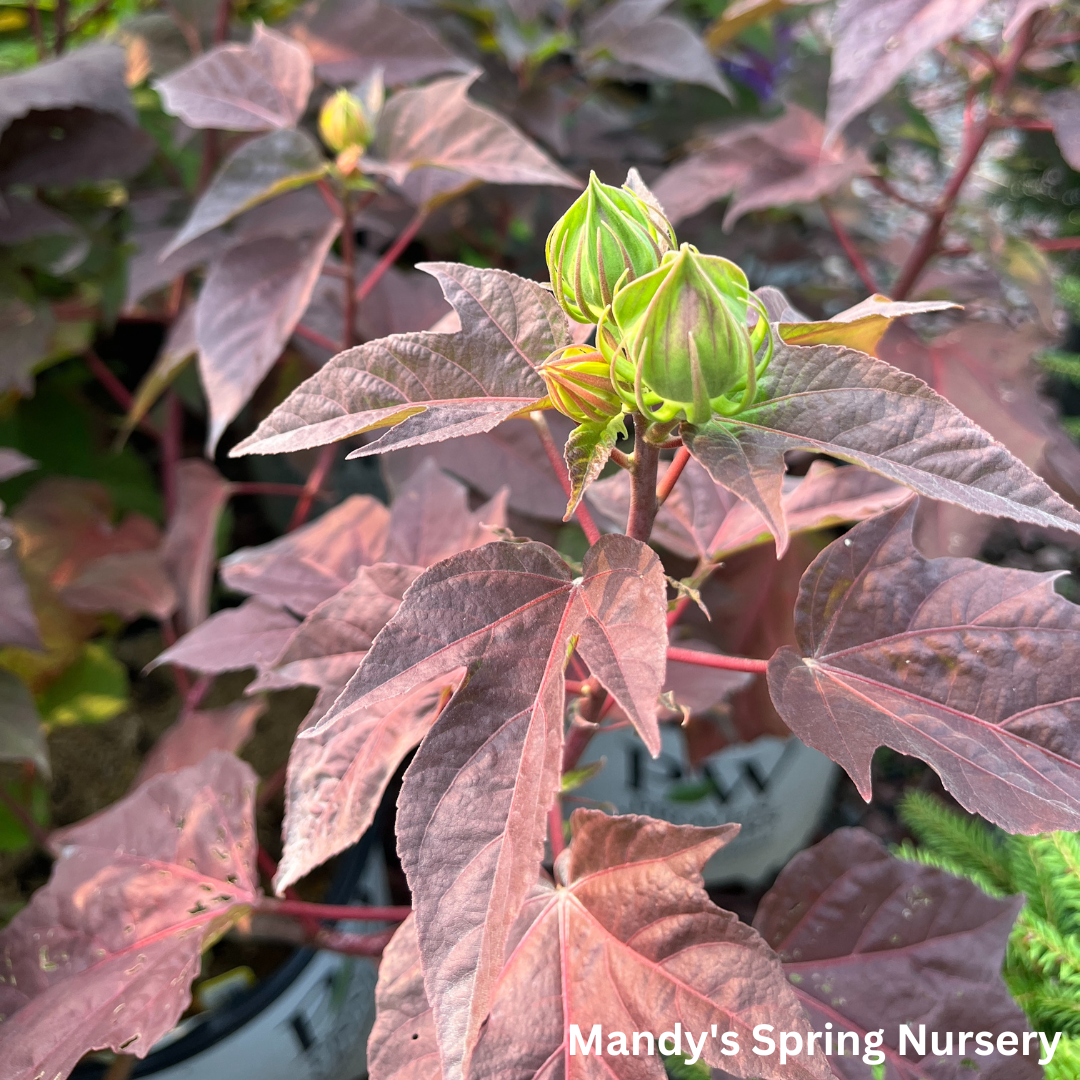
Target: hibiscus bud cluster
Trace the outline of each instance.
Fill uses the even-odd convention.
[[[751,405],[772,352],[772,335],[764,307],[750,290],[745,274],[735,263],[717,256],[704,255],[689,244],[678,245],[673,229],[657,203],[635,177],[620,189],[599,182],[594,173],[586,190],[551,230],[546,248],[553,292],[565,312],[578,322],[597,322],[596,348],[580,347],[558,350],[541,368],[553,407],[580,423],[599,422],[633,409],[659,425],[684,419],[697,426],[715,415],[731,416]]]
[[[326,146],[338,156],[338,164],[344,173],[351,172],[359,158],[374,139],[378,118],[384,102],[384,89],[381,73],[376,73],[352,90],[340,89],[325,102],[320,112],[318,125],[320,136]]]

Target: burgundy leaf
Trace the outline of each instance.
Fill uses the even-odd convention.
[[[277,658],[297,627],[297,620],[287,612],[258,598],[252,598],[237,608],[227,608],[212,615],[155,658],[150,666],[155,667],[163,663],[175,664],[206,674],[218,674],[228,671],[267,667]]]
[[[477,269],[458,264],[434,263],[419,266],[438,279],[446,297],[461,317],[462,331],[450,334],[425,332],[396,335],[342,352],[296,390],[230,453],[276,453],[321,445],[377,428],[394,426],[392,431],[349,456],[361,456],[488,431],[545,398],[545,387],[535,369],[556,349],[571,343],[568,321],[550,292],[539,284],[496,269]]]
[[[177,609],[178,597],[161,553],[155,550],[105,555],[88,564],[73,581],[61,590],[61,599],[73,610],[92,613],[113,612],[130,621],[144,615],[163,621]]]
[[[663,679],[666,642],[664,580],[658,558],[642,544],[623,536],[604,536],[586,555],[580,579],[551,549],[539,544],[496,543],[446,559],[420,576],[327,717],[300,739],[315,736],[332,724],[465,666],[471,676],[451,700],[423,742],[405,778],[398,817],[399,848],[414,897],[427,978],[443,1043],[446,1070],[460,1072],[487,1009],[507,930],[538,870],[547,811],[558,787],[561,765],[564,701],[563,672],[572,638],[585,662],[625,710],[654,754],[659,747],[655,704]]]
[[[180,462],[176,469],[176,503],[160,550],[180,597],[180,610],[185,628],[191,629],[207,618],[209,594],[216,554],[217,521],[229,497],[229,485],[211,464],[200,459],[189,459]]]
[[[277,237],[256,240],[233,247],[211,265],[196,306],[195,323],[200,372],[211,414],[207,446],[211,454],[226,427],[238,414],[281,353],[307,305],[328,251],[340,228],[340,222],[333,218],[321,231],[298,240]]]
[[[400,91],[389,99],[381,115],[370,158],[365,158],[365,167],[371,171],[381,171],[393,179],[416,206],[430,207],[478,181],[503,184],[534,184],[581,188],[581,183],[552,160],[500,115],[471,101],[466,94],[478,75],[474,72],[437,81],[425,87]]]
[[[222,44],[197,57],[188,64],[155,83],[166,111],[178,116],[190,127],[250,131],[262,131],[295,126],[304,111],[313,83],[311,59],[304,48],[284,36],[257,23],[249,44]]]
[[[10,479],[38,467],[38,463],[17,450],[0,446],[0,482]]]
[[[785,451],[803,448],[861,465],[930,498],[956,503],[973,511],[1080,533],[1080,514],[992,437],[918,379],[861,352],[830,345],[803,347],[777,343],[771,364],[761,381],[763,400],[726,421],[716,419],[697,429],[684,424],[683,441],[716,481],[756,507],[768,523],[782,553],[789,535],[781,501]]]
[[[13,645],[35,650],[42,648],[37,618],[33,610],[29,592],[21,574],[16,553],[16,538],[10,521],[0,515],[0,646]]]
[[[285,606],[303,616],[350,583],[360,568],[383,560],[391,514],[382,503],[369,496],[353,495],[328,511],[315,521],[260,547],[240,549],[222,560],[220,572],[223,583],[234,591],[260,597],[273,604]]]
[[[862,150],[850,150],[840,141],[823,146],[824,126],[815,115],[792,104],[778,120],[740,125],[701,144],[691,155],[665,172],[652,187],[671,221],[677,223],[727,195],[733,196],[724,218],[725,229],[746,212],[793,203],[813,202],[848,183],[853,177],[874,172]]]
[[[172,773],[198,764],[212,751],[237,752],[254,734],[256,722],[266,709],[266,701],[260,698],[235,702],[222,708],[187,711],[159,738],[144,759],[134,786],[140,786],[152,777],[165,773]]]
[[[977,1056],[973,1037],[953,1059],[936,1056],[927,1033],[924,1056],[907,1045],[905,1056],[898,1055],[900,1023],[918,1037],[920,1024],[929,1032],[1025,1031],[1028,1025],[1000,977],[1007,941],[1023,898],[993,899],[972,883],[930,867],[890,857],[879,840],[863,829],[838,829],[820,844],[795,856],[760,903],[753,924],[784,962],[784,971],[811,1019],[811,1029],[824,1032],[826,1022],[859,1035],[860,1048],[866,1033],[884,1029],[885,1080],[955,1080],[965,1068],[958,1062],[966,1056],[976,1063],[979,1080],[1036,1080],[1042,1073],[1030,1057]],[[842,1080],[871,1080],[871,1069],[857,1056],[832,1056],[831,1065]]]
[[[836,135],[855,117],[879,100],[918,56],[963,30],[986,4],[984,0],[841,0],[834,17],[832,32],[834,41],[828,103],[827,132],[829,139]]]
[[[469,62],[453,54],[427,26],[406,14],[397,6],[372,0],[332,0],[317,7],[310,18],[291,27],[292,35],[305,45],[321,77],[331,83],[358,83],[379,70],[386,84],[393,87],[449,72],[467,72],[473,67]]]
[[[701,870],[706,860],[735,836],[737,824],[705,828],[675,825],[640,816],[609,817],[598,811],[578,809],[572,817],[573,843],[555,865],[560,888],[534,889],[511,934],[512,947],[496,986],[491,1014],[481,1032],[469,1073],[471,1080],[527,1080],[557,1076],[572,1080],[603,1076],[618,1080],[662,1080],[666,1073],[659,1056],[632,1056],[631,1032],[672,1032],[677,1022],[696,1040],[703,1035],[701,1061],[743,1077],[764,1077],[770,1080],[825,1080],[832,1076],[823,1056],[800,1056],[783,1064],[752,1054],[753,1028],[764,1022],[782,1030],[806,1030],[806,1016],[776,957],[754,930],[711,903],[702,885]],[[587,1040],[595,1024],[601,1025],[600,1055],[572,1054],[573,1024]],[[722,1056],[724,1033],[733,1033],[740,1049],[735,1056]],[[609,1039],[612,1032],[627,1032],[623,1057]],[[399,1000],[415,1008],[415,995],[401,994]]]
[[[141,1057],[174,1025],[190,1001],[190,983],[198,974],[203,946],[220,935],[256,898],[254,809],[255,773],[231,755],[215,752],[196,767],[157,777],[99,815],[66,830],[56,838],[58,856],[49,882],[0,934],[7,985],[0,986],[0,1009],[6,1017],[0,1030],[0,1055],[5,1080],[66,1076],[87,1050],[108,1048]]]
[[[13,674],[0,668],[0,761],[32,762],[44,777],[51,775],[46,738],[34,700],[25,684]]]
[[[844,766],[867,801],[871,796],[870,761],[880,744],[927,761],[961,804],[1014,834],[1080,828],[1079,674],[1069,657],[1080,642],[1080,609],[1054,592],[1055,573],[1043,574],[989,566],[969,559],[925,559],[911,543],[915,501],[859,525],[824,551],[804,574],[796,611],[798,651],[784,647],[769,664],[769,686],[774,703],[792,732]]]

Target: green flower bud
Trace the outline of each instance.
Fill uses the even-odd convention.
[[[337,153],[357,147],[366,148],[374,137],[374,121],[368,114],[362,101],[345,89],[341,89],[324,103],[319,118],[319,134],[328,148]]]
[[[623,412],[623,403],[613,387],[610,376],[610,363],[598,352],[589,346],[572,346],[555,352],[540,368],[539,372],[547,386],[549,398],[556,409],[579,424],[609,419]]]
[[[598,325],[598,346],[611,365],[612,381],[623,400],[656,422],[666,423],[682,416],[694,424],[704,423],[715,413],[732,416],[753,402],[757,383],[772,356],[772,337],[764,307],[751,293],[743,270],[727,259],[702,254],[685,243],[678,251],[667,254],[658,269],[622,287]],[[750,308],[758,313],[753,329],[747,328]]]
[[[659,210],[625,184],[621,189],[600,183],[593,172],[586,190],[555,225],[547,239],[546,256],[555,296],[568,315],[580,322],[596,322],[623,281],[632,281],[657,268],[664,254],[676,245],[673,230]]]

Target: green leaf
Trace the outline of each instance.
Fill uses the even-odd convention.
[[[618,439],[627,436],[624,414],[620,413],[607,422],[582,423],[571,432],[564,450],[564,454],[571,483],[571,493],[563,521],[570,520],[587,488],[599,475],[608,461]]]
[[[28,786],[24,783],[16,781],[5,784],[4,789],[8,797],[20,806],[42,827],[47,827],[50,819],[49,810],[49,794],[47,786],[39,780],[35,780]],[[0,852],[8,852],[19,851],[29,846],[32,840],[25,826],[13,812],[4,803],[0,803]]]
[[[125,666],[113,656],[106,645],[100,642],[86,644],[80,658],[60,675],[38,698],[38,707],[45,725],[69,725],[106,722],[127,708],[129,687],[128,676]]]

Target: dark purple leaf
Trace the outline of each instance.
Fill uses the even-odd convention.
[[[171,1029],[190,1002],[190,983],[199,973],[202,947],[225,931],[256,898],[254,796],[257,778],[250,767],[228,754],[214,752],[197,767],[157,777],[99,815],[56,835],[57,859],[49,882],[0,934],[6,984],[0,987],[0,1010],[5,1016],[0,1041],[5,1080],[65,1077],[87,1050],[109,1048],[142,1057]]]
[[[952,1080],[965,1074],[964,1057],[976,1063],[979,1080],[1036,1080],[1042,1073],[1029,1056],[978,1055],[973,1036],[954,1058],[934,1056],[929,1033],[979,1032],[1026,1031],[1027,1023],[1000,976],[1007,940],[1023,898],[993,899],[972,883],[933,868],[890,857],[879,840],[863,829],[840,829],[814,847],[795,856],[760,903],[753,925],[784,962],[784,971],[811,1019],[810,1029],[824,1032],[826,1022],[859,1035],[860,1048],[867,1032],[883,1030],[886,1059],[883,1080]],[[871,1068],[857,1056],[832,1056],[829,1061],[842,1080],[872,1080]],[[926,1025],[926,1054],[921,1056],[907,1044],[904,1057],[897,1053],[901,1023],[918,1036],[920,1025]]]
[[[828,547],[803,576],[796,612],[798,650],[782,648],[769,664],[769,689],[779,712],[794,733],[844,766],[866,800],[871,796],[870,761],[880,744],[928,762],[962,805],[1015,833],[1080,828],[1079,674],[1068,658],[1080,642],[1080,609],[1054,592],[1055,573],[1040,574],[991,566],[968,559],[925,559],[911,544],[915,500],[858,526]]]
[[[311,59],[304,48],[278,32],[256,24],[250,44],[220,44],[156,83],[166,111],[178,116],[191,127],[249,131],[260,131],[293,127],[303,114],[313,83]]]
[[[27,686],[11,672],[0,669],[0,761],[31,762],[43,776],[49,777],[50,768],[47,743],[38,710]]]
[[[481,270],[458,264],[433,263],[420,266],[437,278],[466,329],[452,334],[423,332],[397,335],[342,352],[292,393],[230,454],[275,453],[317,446],[382,427],[394,429],[350,456],[363,456],[487,431],[545,398],[545,387],[535,369],[557,348],[571,343],[568,321],[550,292],[538,284],[499,270]]]
[[[92,613],[113,612],[130,621],[144,615],[163,621],[177,609],[178,596],[160,550],[103,555],[86,565],[75,579],[61,590],[61,599],[73,610]]]

